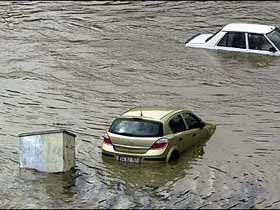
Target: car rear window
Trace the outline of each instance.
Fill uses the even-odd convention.
[[[215,33],[209,37],[207,38],[205,42],[207,42],[211,39],[223,29],[218,30],[216,33]]]
[[[109,130],[109,132],[126,136],[141,137],[158,137],[163,136],[163,127],[162,123],[154,121],[146,120],[135,118],[129,119],[119,118],[115,120],[114,121]]]

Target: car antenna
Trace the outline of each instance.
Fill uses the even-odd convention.
[[[142,108],[141,103],[140,106],[140,116],[143,117]]]

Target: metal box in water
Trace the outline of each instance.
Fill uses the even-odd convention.
[[[69,170],[75,166],[75,139],[76,135],[68,131],[64,130],[52,130],[50,131],[35,132],[29,133],[24,133],[19,135],[20,155],[20,168],[26,168],[35,169],[39,171],[52,173],[59,172],[64,172]]]

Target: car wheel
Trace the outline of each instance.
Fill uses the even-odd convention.
[[[169,157],[168,162],[171,162],[177,160],[180,156],[180,155],[179,151],[175,150],[171,153],[170,159]]]

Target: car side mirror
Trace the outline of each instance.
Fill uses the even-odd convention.
[[[205,122],[201,122],[200,128],[202,129],[203,128],[206,126]]]
[[[276,52],[278,51],[274,48],[276,47],[273,47],[269,48],[269,51],[272,52]]]

